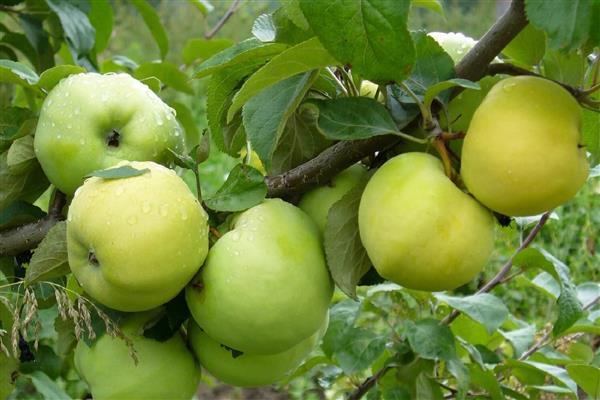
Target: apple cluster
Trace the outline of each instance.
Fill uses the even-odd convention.
[[[49,94],[43,105],[35,138],[35,150],[42,167],[52,183],[70,197],[67,221],[67,243],[69,267],[85,294],[104,306],[127,313],[120,327],[135,351],[133,358],[126,341],[105,334],[90,346],[81,341],[75,351],[75,368],[88,384],[95,399],[116,398],[139,399],[153,398],[190,399],[196,389],[201,374],[196,359],[213,375],[224,382],[239,386],[262,386],[280,380],[299,365],[321,339],[328,326],[328,313],[333,287],[327,268],[319,230],[313,221],[300,209],[279,199],[270,199],[228,219],[220,228],[222,235],[209,251],[208,240],[208,217],[198,200],[174,170],[167,167],[171,152],[181,152],[185,144],[173,111],[144,85],[126,74],[102,75],[90,73],[70,76],[59,83]],[[145,337],[143,331],[160,317],[161,307],[184,289],[187,304],[192,315],[187,326],[187,336],[191,351],[179,333],[162,342]],[[126,171],[125,176],[97,173],[107,170]]]

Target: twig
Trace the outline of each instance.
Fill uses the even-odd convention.
[[[62,192],[56,191],[53,203],[50,205],[48,213],[46,216],[37,221],[0,232],[0,257],[5,256],[13,256],[35,247],[39,244],[53,226],[59,221],[63,219],[62,214],[62,210],[66,203],[66,197]]]
[[[382,368],[376,373],[370,377],[366,379],[359,385],[355,391],[350,394],[347,398],[347,400],[357,400],[362,398],[377,382],[380,379],[392,368],[391,364]]]
[[[518,248],[495,276],[476,292],[476,294],[486,293],[489,292],[503,281],[503,280],[508,274],[512,267],[514,258],[522,251],[530,245],[549,218],[552,211],[549,211],[544,214],[533,229],[529,233]],[[449,324],[457,318],[460,313],[458,310],[453,310],[450,314],[442,320],[442,324]]]
[[[205,39],[209,39],[213,37],[224,25],[235,12],[239,6],[242,0],[234,0],[232,4],[221,18],[212,29],[204,33]]]

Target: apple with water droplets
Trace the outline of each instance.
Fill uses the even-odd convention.
[[[170,149],[179,153],[184,152],[184,136],[175,118],[175,112],[145,85],[127,74],[112,74],[82,73],[67,77],[52,89],[44,101],[35,134],[34,149],[41,166],[51,183],[70,196],[90,172],[110,167],[122,160],[142,161],[149,160],[164,164],[172,160]]]
[[[152,162],[124,162],[118,166],[126,165],[144,172],[140,175],[119,179],[90,178],[76,191],[68,212],[67,223],[67,239],[68,259],[71,270],[86,293],[102,304],[121,311],[143,311],[159,306],[176,296],[191,279],[201,266],[208,252],[208,233],[207,214],[182,179],[172,170]]]

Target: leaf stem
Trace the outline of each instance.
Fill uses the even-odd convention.
[[[242,0],[234,0],[228,9],[225,13],[212,29],[208,31],[204,34],[205,39],[211,39],[225,24],[237,10]]]
[[[349,95],[348,91],[345,86],[336,75],[334,71],[329,67],[326,67],[327,72],[329,73],[337,84],[338,86],[344,94],[344,95],[348,97]]]

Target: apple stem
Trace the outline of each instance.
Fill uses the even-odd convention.
[[[452,181],[455,181],[456,175],[453,169],[450,154],[445,144],[445,141],[440,137],[436,137],[433,142],[434,146],[441,158],[444,167],[445,173]]]

